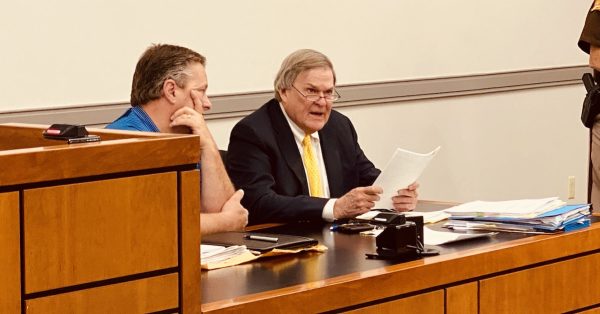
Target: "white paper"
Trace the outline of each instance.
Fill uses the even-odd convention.
[[[231,258],[237,256],[241,255],[248,251],[245,245],[236,245],[227,247],[211,245],[201,244],[200,248],[201,254],[201,263],[205,264],[213,262],[220,262]]]
[[[436,231],[431,229],[427,227],[424,227],[424,244],[429,245],[439,245],[474,238],[491,236],[497,234],[497,232],[467,234],[463,233],[448,232]]]
[[[407,217],[416,216],[423,216],[424,224],[433,223],[444,220],[451,216],[443,210],[438,211],[425,212],[413,211],[402,212],[399,214],[403,214]],[[376,216],[383,212],[378,210],[371,210],[367,212],[360,215],[354,218],[361,220],[372,220]]]
[[[537,199],[529,199],[502,201],[495,202],[479,201],[474,201],[466,203],[446,209],[446,212],[450,213],[453,216],[472,216],[479,217],[488,216],[495,217],[499,216],[504,217],[516,217],[525,218],[534,217],[538,214],[563,206],[565,202],[558,199],[558,197],[549,197],[551,198]]]
[[[402,213],[407,217],[416,216],[423,216],[424,222],[424,224],[433,223],[435,223],[449,218],[450,214],[446,213],[443,209],[438,211],[424,212],[413,211],[405,212]]]
[[[378,208],[393,209],[392,196],[397,195],[397,190],[406,188],[417,180],[430,161],[436,154],[441,147],[438,147],[426,155],[409,151],[403,149],[397,148],[391,159],[373,184],[383,188],[383,193],[380,197],[380,201],[376,202],[374,208]]]

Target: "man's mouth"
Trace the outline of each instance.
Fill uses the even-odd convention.
[[[324,115],[324,113],[320,112],[310,112],[311,117],[312,116],[319,117],[323,117]]]

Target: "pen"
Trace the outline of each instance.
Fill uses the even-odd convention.
[[[255,235],[246,235],[245,238],[252,240],[256,240],[270,242],[278,242],[278,238],[274,237],[263,236]]]

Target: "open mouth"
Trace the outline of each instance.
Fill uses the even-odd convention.
[[[310,112],[310,115],[316,117],[323,117],[324,115],[324,113],[320,112]]]

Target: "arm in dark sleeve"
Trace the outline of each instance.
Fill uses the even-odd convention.
[[[286,166],[272,134],[262,136],[252,127],[239,122],[233,129],[231,133],[227,157],[228,171],[235,186],[244,190],[245,194],[242,203],[249,211],[249,224],[253,224],[269,222],[289,222],[305,220],[321,220],[323,208],[328,199],[311,197],[294,191],[293,187],[299,185],[293,180],[297,180]]]

